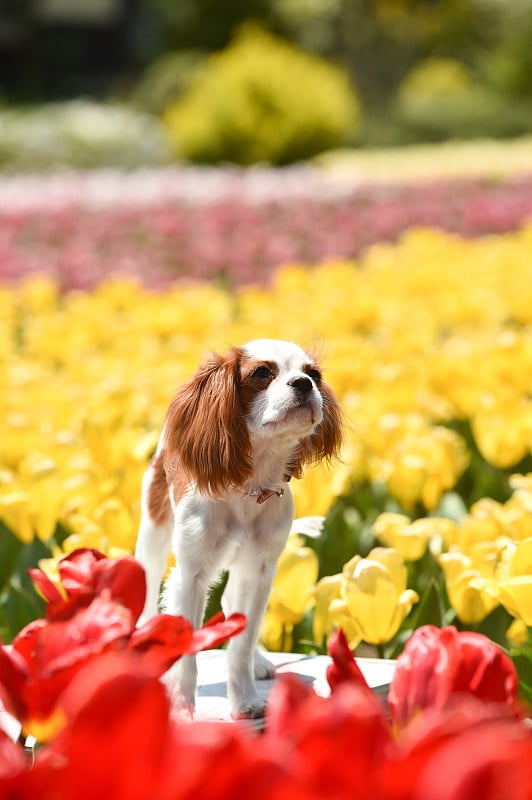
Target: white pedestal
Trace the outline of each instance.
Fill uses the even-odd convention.
[[[227,684],[226,653],[222,650],[213,650],[198,654],[198,684],[195,719],[208,720],[231,721],[229,705],[227,698]],[[307,656],[299,654],[281,653],[267,653],[267,658],[276,665],[278,674],[295,673],[314,688],[317,694],[325,697],[330,693],[325,674],[327,665],[331,663],[329,656]],[[395,667],[394,660],[367,658],[355,659],[370,687],[379,695],[386,696]],[[261,696],[267,697],[276,680],[257,681],[257,688]]]

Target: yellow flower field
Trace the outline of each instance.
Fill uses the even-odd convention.
[[[442,533],[440,523],[408,532],[410,518],[430,515],[464,474],[484,467],[488,474],[528,470],[532,440],[532,228],[520,232],[470,241],[426,230],[411,230],[399,244],[374,246],[359,263],[335,262],[315,266],[287,265],[274,276],[271,288],[246,288],[233,293],[208,285],[182,285],[160,294],[128,282],[107,282],[94,292],[60,295],[46,276],[0,292],[0,521],[27,545],[37,536],[57,554],[88,545],[111,555],[133,550],[139,515],[139,484],[171,395],[207,352],[263,336],[292,339],[318,352],[342,406],[347,424],[343,459],[330,470],[317,466],[293,486],[298,516],[325,515],[341,494],[356,508],[358,485],[380,486],[390,500],[390,509],[403,514],[401,541],[393,541],[400,528],[394,520],[377,524],[375,532],[407,559],[437,544],[450,599],[465,623],[474,623],[498,603],[525,625],[531,625],[532,590],[529,553],[532,536],[532,479],[516,479],[504,502],[477,503],[466,517]],[[288,588],[274,601],[288,620]],[[458,423],[466,423],[473,439],[465,439]],[[351,606],[350,595],[341,598],[343,615]],[[300,582],[294,582],[297,603],[301,605]],[[297,570],[298,541],[291,560]],[[474,498],[461,494],[467,509]]]

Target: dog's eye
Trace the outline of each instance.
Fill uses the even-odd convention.
[[[306,371],[307,375],[316,383],[319,383],[321,379],[321,374],[319,370],[317,369],[311,368],[307,370]]]
[[[251,377],[255,379],[264,380],[273,377],[272,371],[266,366],[260,366],[253,372]]]

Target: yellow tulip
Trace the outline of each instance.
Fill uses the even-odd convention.
[[[301,621],[314,602],[313,589],[318,576],[319,566],[317,555],[313,549],[303,545],[303,539],[296,534],[291,534],[284,550],[280,556],[268,603],[268,614],[260,639],[270,648],[272,639],[278,642],[284,638],[283,644],[284,650],[290,645],[285,636],[291,637],[294,626]]]
[[[322,466],[307,470],[302,481],[292,481],[299,514],[325,514],[353,480],[381,481],[407,511],[421,505],[431,512],[459,477],[468,460],[463,440],[444,424],[457,417],[469,420],[482,453],[495,465],[510,466],[530,451],[532,426],[530,383],[532,308],[522,287],[528,285],[532,250],[532,227],[515,233],[472,242],[433,231],[410,231],[398,244],[373,247],[358,263],[334,262],[314,266],[292,265],[277,271],[269,288],[247,286],[231,294],[210,285],[187,285],[156,294],[129,280],[109,280],[93,291],[61,294],[52,280],[38,277],[17,287],[0,289],[0,356],[3,379],[0,388],[0,519],[25,543],[37,536],[49,541],[58,520],[69,533],[62,550],[81,545],[96,546],[110,554],[132,549],[138,521],[141,476],[158,438],[167,405],[177,386],[190,375],[206,352],[261,335],[292,338],[311,348],[319,342],[328,381],[335,389],[348,422],[342,461],[329,470]],[[481,619],[500,598],[518,615],[528,590],[523,580],[531,573],[529,541],[532,537],[532,475],[511,476],[512,497],[504,504],[485,497],[458,523],[428,518],[397,524],[385,515],[375,525],[375,535],[409,559],[419,558],[428,542],[432,552],[446,551],[452,561],[442,562],[452,600],[462,618]],[[360,588],[351,573],[316,586],[315,637],[321,642],[334,625],[342,624],[352,644],[360,637],[349,602]],[[282,564],[276,612],[269,611],[270,627],[289,639],[290,616],[300,613],[305,592],[298,606]],[[311,587],[310,571],[297,579]],[[434,286],[438,286],[438,304],[433,306]],[[388,585],[380,576],[374,588]]]
[[[30,543],[34,537],[34,531],[31,518],[31,495],[27,492],[14,490],[0,494],[0,517],[15,536],[25,543]]]
[[[503,506],[501,514],[501,521],[508,536],[515,540],[526,539],[532,536],[532,495],[522,490],[517,490]]]
[[[20,293],[20,298],[21,302],[29,312],[37,314],[47,310],[53,308],[57,301],[58,297],[58,287],[55,280],[43,274],[30,278],[21,286]]]
[[[525,475],[517,473],[511,475],[509,478],[509,483],[515,494],[519,493],[523,493],[525,496],[532,497],[532,473],[525,474]]]
[[[330,466],[323,463],[307,468],[302,480],[292,480],[290,485],[294,496],[296,510],[298,516],[325,515],[336,498],[344,492],[351,477],[351,473],[346,464],[341,461]]]
[[[526,645],[528,641],[528,629],[521,619],[514,619],[506,631],[506,638],[512,646]]]
[[[131,513],[120,499],[116,498],[109,498],[94,510],[93,518],[100,527],[104,535],[113,545],[122,549],[132,551],[135,545],[136,531]]]
[[[267,608],[262,621],[259,638],[261,643],[269,650],[273,652],[288,652],[292,649],[293,641],[292,632],[287,630],[279,618],[274,612]]]
[[[333,630],[335,626],[335,622],[330,612],[330,608],[333,601],[340,599],[341,595],[342,575],[338,574],[331,576],[326,576],[317,583],[314,590],[314,600],[315,604],[313,620],[313,634],[314,640],[317,644],[322,645],[323,641]]]
[[[496,574],[497,579],[502,580],[513,577],[532,575],[532,537],[518,542],[510,542],[503,548],[497,563]]]
[[[500,603],[493,591],[491,582],[477,569],[473,568],[471,558],[460,552],[456,551],[442,554],[438,559],[445,575],[447,592],[451,605],[463,623],[474,625],[479,623]]]
[[[528,627],[532,627],[532,576],[528,575],[524,575],[506,579],[499,582],[497,589],[498,597],[503,606],[508,610],[510,614],[520,620]]]
[[[478,410],[474,415],[472,421],[472,428],[478,448],[487,461],[502,469],[511,467],[523,459],[527,454],[529,447],[529,432],[532,426],[532,405],[525,397],[518,397],[497,402],[491,397],[489,402],[484,409]]]
[[[374,548],[365,559],[357,555],[343,567],[342,599],[333,603],[331,610],[337,618],[347,613],[353,621],[361,639],[370,644],[382,644],[388,642],[394,637],[403,621],[410,612],[412,605],[419,600],[417,593],[406,588],[407,575],[405,565],[399,554],[391,548]]]
[[[401,514],[386,512],[378,516],[372,528],[373,534],[384,544],[396,550],[405,561],[417,561],[425,554],[432,532],[430,528],[430,520],[419,520],[412,523],[409,518]]]
[[[389,441],[376,477],[385,481],[391,494],[396,497],[407,510],[413,509],[420,501],[429,511],[436,507],[444,491],[452,488],[467,465],[468,458],[463,440],[451,430],[438,426],[425,426],[414,432],[407,431],[392,446]]]

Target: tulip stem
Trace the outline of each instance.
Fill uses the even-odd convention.
[[[376,643],[376,648],[377,654],[379,659],[384,659],[385,657],[384,645],[382,643],[378,643],[377,645]]]

